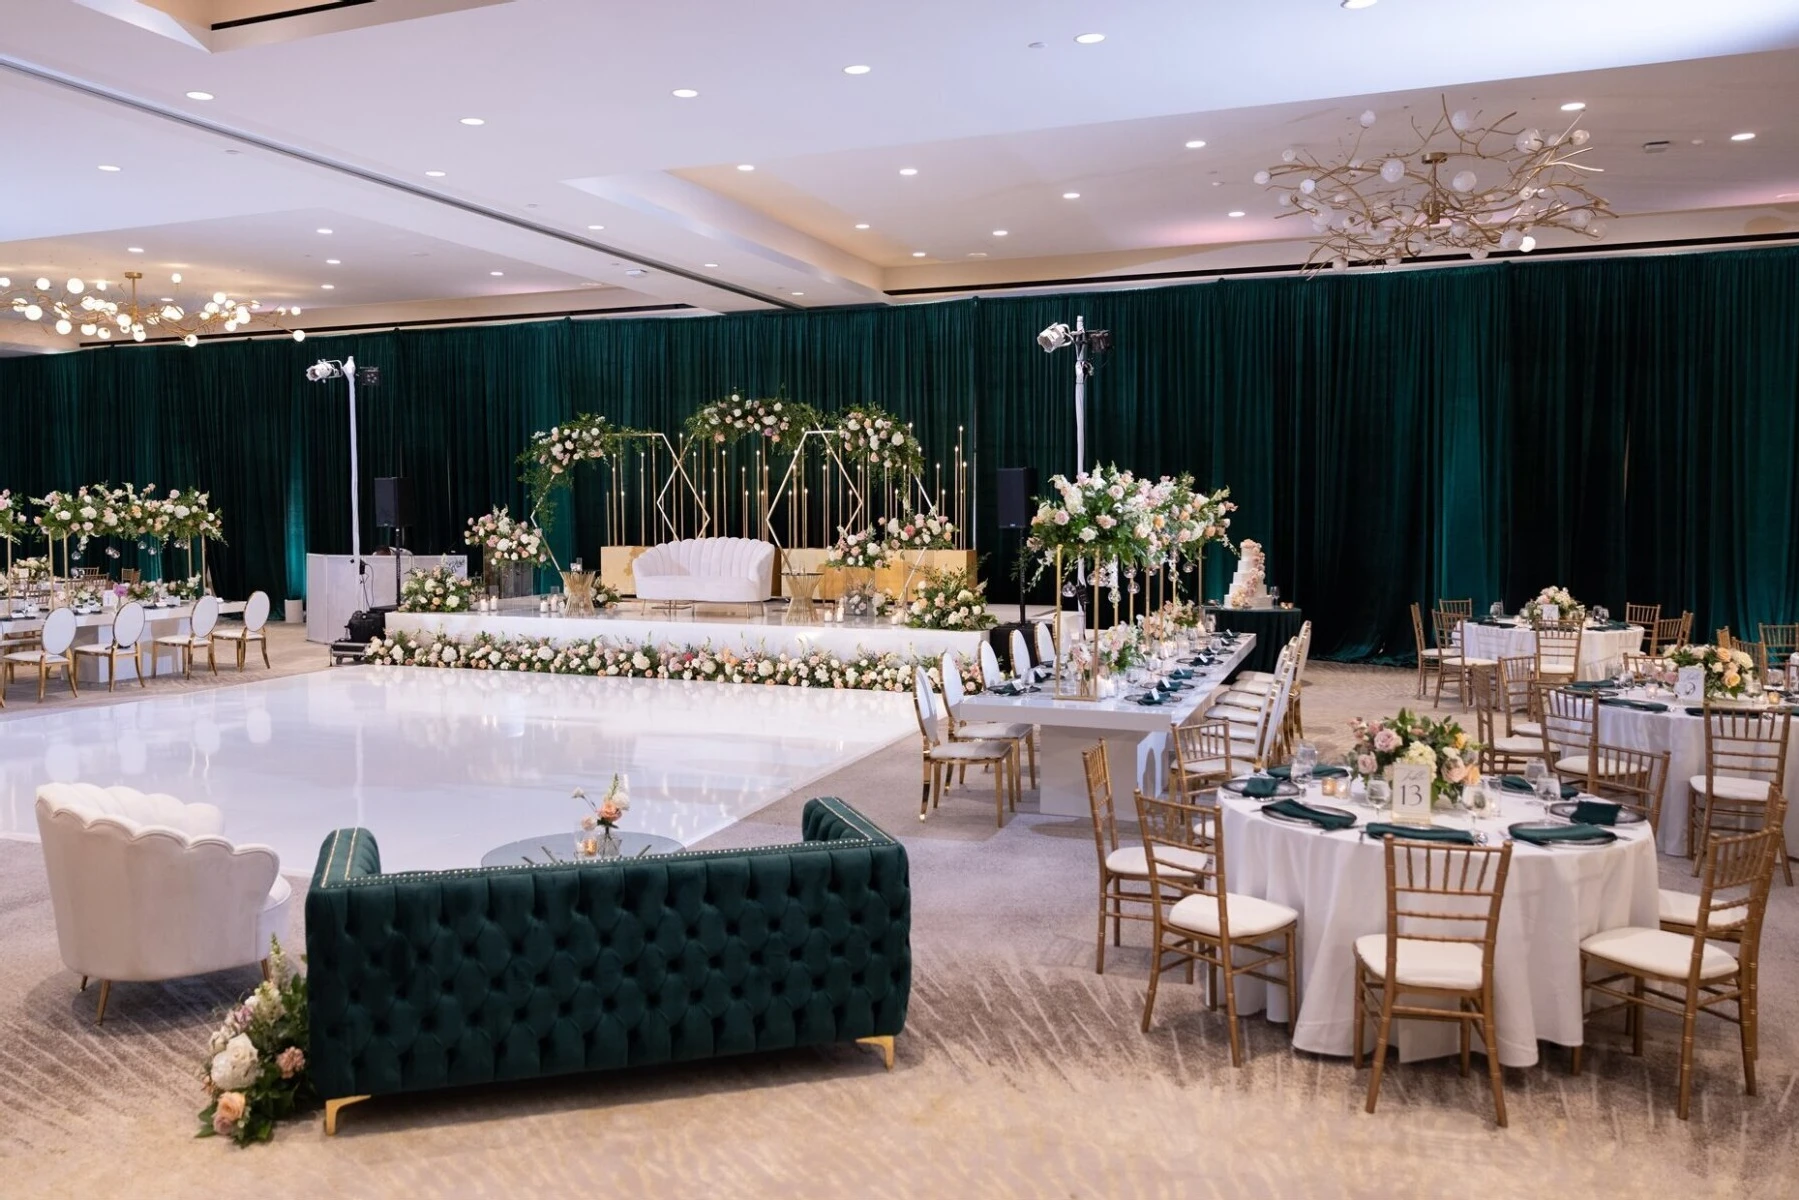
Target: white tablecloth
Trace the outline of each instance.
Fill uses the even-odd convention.
[[[1685,705],[1669,702],[1668,713],[1655,713],[1600,703],[1597,710],[1600,743],[1655,752],[1670,751],[1670,762],[1662,799],[1658,838],[1662,851],[1680,856],[1688,852],[1689,780],[1705,771],[1705,739],[1704,718],[1687,714]],[[1799,793],[1799,725],[1789,739],[1788,769],[1784,791],[1789,798]],[[1789,854],[1799,847],[1799,808],[1789,805],[1787,831]]]
[[[1577,678],[1584,680],[1610,678],[1620,668],[1623,653],[1637,653],[1643,645],[1644,628],[1632,626],[1625,630],[1604,630],[1586,629],[1581,640]],[[1493,659],[1536,654],[1536,633],[1528,625],[1492,626],[1469,621],[1462,625],[1465,652],[1469,657]]]
[[[1656,851],[1645,826],[1619,829],[1620,841],[1602,849],[1544,848],[1515,844],[1500,920],[1495,958],[1495,1003],[1501,1062],[1510,1067],[1536,1064],[1539,1038],[1570,1047],[1583,1040],[1583,1006],[1578,947],[1582,939],[1606,928],[1659,923]],[[1227,888],[1289,906],[1299,912],[1301,1010],[1292,1030],[1294,1047],[1316,1053],[1347,1057],[1353,1049],[1355,963],[1352,946],[1358,936],[1385,931],[1385,872],[1383,847],[1355,830],[1323,835],[1312,826],[1278,822],[1259,813],[1261,802],[1224,798]],[[1457,1050],[1453,1025],[1408,1021],[1395,1023],[1395,1038],[1403,1060],[1442,1056]],[[1252,980],[1239,980],[1239,1011],[1256,1011],[1266,1002],[1271,1020],[1287,1020],[1285,993]],[[1534,806],[1519,802],[1499,820],[1479,823],[1491,838],[1510,823],[1538,816]]]

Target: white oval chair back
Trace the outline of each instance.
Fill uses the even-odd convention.
[[[940,660],[940,671],[942,682],[942,695],[945,711],[953,719],[965,695],[960,666],[954,651],[945,651]]]
[[[196,639],[203,639],[210,636],[217,624],[220,606],[219,598],[210,594],[200,598],[195,604],[191,619],[192,636]]]
[[[145,611],[141,602],[131,601],[122,606],[115,615],[112,627],[112,644],[119,649],[127,649],[135,647],[143,635],[146,622]]]
[[[1014,676],[1022,682],[1028,682],[1032,677],[1032,665],[1027,642],[1022,631],[1015,628],[1010,633],[1009,646]]]
[[[247,602],[243,617],[245,631],[254,632],[262,630],[270,616],[271,600],[266,592],[259,590],[252,593]]]
[[[982,640],[979,655],[983,678],[984,686],[992,689],[1005,682],[1005,677],[990,640]]]
[[[41,636],[41,647],[45,658],[64,656],[69,650],[74,640],[77,621],[73,609],[65,607],[53,610],[45,620]]]
[[[1056,662],[1057,652],[1054,637],[1049,625],[1040,621],[1035,627],[1036,654],[1039,665],[1048,665]]]
[[[942,739],[938,728],[935,698],[928,674],[922,666],[915,666],[914,699],[921,732],[927,745],[933,747],[941,743]]]

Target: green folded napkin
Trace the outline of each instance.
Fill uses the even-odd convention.
[[[1181,667],[1170,672],[1170,678],[1177,681],[1187,680],[1192,678],[1192,672]]]
[[[1600,699],[1599,703],[1606,706],[1630,708],[1639,711],[1654,713],[1664,713],[1668,711],[1668,706],[1664,703],[1619,697],[1608,697]]]
[[[1332,764],[1318,764],[1313,767],[1312,774],[1313,778],[1342,777],[1349,774],[1347,768]],[[1280,779],[1291,779],[1291,767],[1284,765],[1268,768],[1267,774]]]
[[[1687,707],[1686,710],[1687,715],[1698,717],[1704,717],[1706,710],[1702,707]]]
[[[1619,804],[1596,800],[1580,800],[1576,804],[1570,819],[1579,824],[1602,826],[1615,826],[1622,810]]]
[[[1327,831],[1335,831],[1352,827],[1356,823],[1353,814],[1323,811],[1293,799],[1283,799],[1263,806],[1261,812],[1307,821]]]
[[[1609,680],[1583,680],[1568,683],[1562,686],[1575,690],[1586,691],[1605,689],[1614,686]]]
[[[1274,796],[1276,792],[1278,781],[1272,777],[1260,776],[1251,776],[1243,781],[1243,796],[1251,798],[1265,798]]]
[[[1525,777],[1517,775],[1507,775],[1502,778],[1502,785],[1506,791],[1528,793],[1534,793],[1534,789]],[[1578,794],[1579,790],[1578,786],[1573,784],[1561,784],[1561,795],[1563,799],[1572,799]]]
[[[1564,826],[1542,827],[1526,829],[1514,829],[1511,834],[1515,840],[1541,845],[1570,841],[1600,840],[1611,832],[1596,825],[1583,823]]]
[[[1153,692],[1137,696],[1135,702],[1144,706],[1159,706],[1163,704],[1164,700],[1162,696]]]
[[[1490,616],[1474,619],[1471,623],[1486,626],[1501,626],[1505,623],[1498,619]]]
[[[1614,620],[1592,624],[1589,628],[1595,631],[1623,631],[1631,628],[1628,622]]]
[[[1379,840],[1389,834],[1400,839],[1415,840],[1470,845],[1476,844],[1472,833],[1466,830],[1443,827],[1418,827],[1385,823],[1369,823],[1364,830],[1365,835]]]

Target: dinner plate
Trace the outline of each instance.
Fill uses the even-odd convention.
[[[1611,844],[1618,840],[1617,834],[1596,826],[1596,833],[1590,837],[1558,839],[1541,847],[1565,846],[1587,847]],[[1509,826],[1507,831],[1516,837],[1518,830],[1553,830],[1566,829],[1567,825],[1562,823],[1537,821],[1539,822],[1521,822]]]
[[[1312,821],[1304,817],[1291,816],[1264,808],[1262,812],[1265,817],[1285,823],[1307,825],[1322,829]],[[1356,819],[1356,814],[1342,808],[1309,802],[1306,806],[1321,813],[1349,818],[1353,823]]]
[[[1647,820],[1642,813],[1620,806],[1615,824],[1619,826],[1639,824]],[[1547,810],[1550,814],[1571,820],[1579,801],[1563,801],[1550,804]]]
[[[1260,800],[1272,800],[1282,798],[1298,797],[1304,794],[1298,786],[1286,780],[1276,780],[1275,792],[1267,796],[1245,797]],[[1226,780],[1220,787],[1238,796],[1246,796],[1244,789],[1248,779]]]

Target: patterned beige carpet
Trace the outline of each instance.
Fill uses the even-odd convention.
[[[1732,1029],[1702,1024],[1692,1121],[1673,1118],[1677,1028],[1654,1021],[1645,1056],[1633,1059],[1615,1028],[1596,1030],[1583,1077],[1568,1077],[1566,1052],[1549,1046],[1539,1067],[1505,1073],[1511,1128],[1495,1129],[1481,1072],[1462,1080],[1450,1061],[1391,1066],[1377,1115],[1361,1113],[1365,1072],[1291,1050],[1280,1027],[1247,1018],[1248,1064],[1231,1069],[1223,1021],[1171,975],[1149,1036],[1137,1031],[1148,957],[1135,930],[1100,978],[1091,971],[1094,853],[1087,825],[1023,813],[997,832],[979,787],[918,824],[916,749],[907,741],[806,790],[845,796],[906,841],[913,861],[916,967],[911,1019],[891,1075],[869,1053],[846,1047],[372,1102],[345,1111],[340,1136],[325,1140],[317,1120],[284,1126],[273,1145],[244,1151],[191,1137],[201,1097],[193,1071],[215,1010],[255,981],[254,969],[166,985],[118,985],[106,1027],[91,1025],[92,1001],[59,962],[38,847],[0,841],[0,1195],[492,1196],[566,1194],[931,1197],[1015,1196],[1328,1197],[1665,1195],[1687,1197],[1785,1197],[1799,1191],[1799,1122],[1793,1118],[1799,1073],[1799,893],[1777,886],[1765,939],[1760,1096],[1744,1097]],[[1320,665],[1304,705],[1315,739],[1330,749],[1349,714],[1388,711],[1411,699],[1409,674]],[[792,839],[802,796],[791,796],[713,839],[718,846]],[[1686,864],[1668,864],[1669,882],[1687,886]]]

